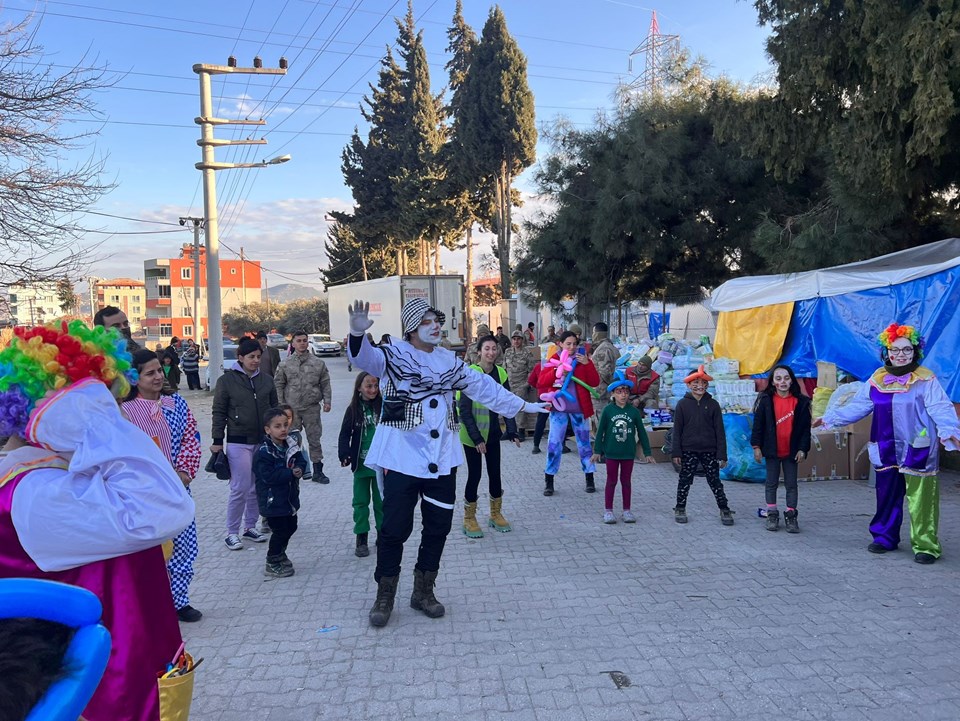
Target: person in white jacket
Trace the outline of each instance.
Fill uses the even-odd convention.
[[[401,568],[403,545],[412,532],[415,507],[421,500],[422,530],[410,606],[433,618],[443,616],[446,610],[433,593],[445,540],[451,528],[456,491],[455,468],[464,462],[454,395],[456,391],[465,391],[472,399],[508,418],[520,412],[547,412],[545,403],[527,403],[486,376],[471,369],[452,352],[439,346],[445,315],[420,298],[408,302],[401,311],[404,339],[393,339],[392,345],[373,347],[364,335],[373,324],[369,317],[369,304],[359,300],[349,307],[350,325],[348,357],[353,365],[381,379],[382,414],[364,464],[376,471],[382,481],[383,521],[378,537],[375,579],[378,585],[377,596],[368,618],[373,626],[385,626],[392,612]]]

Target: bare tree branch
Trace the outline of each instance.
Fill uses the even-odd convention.
[[[43,48],[37,44],[31,31],[32,17],[18,24],[0,28],[0,282],[40,280],[80,274],[89,251],[81,241],[86,229],[77,217],[114,186],[101,181],[106,159],[92,156],[78,164],[67,158],[67,154],[85,146],[98,131],[71,134],[66,128],[72,118],[100,117],[91,94],[113,83],[105,68],[87,67],[85,61],[62,73],[43,60]]]

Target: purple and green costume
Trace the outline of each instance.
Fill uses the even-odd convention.
[[[924,553],[939,559],[942,552],[938,537],[939,507],[938,464],[939,446],[942,441],[948,450],[960,450],[954,439],[960,437],[960,422],[953,406],[931,370],[921,366],[902,376],[891,375],[884,367],[876,371],[855,396],[844,406],[829,410],[823,418],[824,428],[834,428],[858,421],[873,412],[869,457],[876,471],[877,511],[869,526],[875,542],[890,551],[898,547],[903,518],[903,499],[906,494],[911,520],[911,543],[914,553]]]

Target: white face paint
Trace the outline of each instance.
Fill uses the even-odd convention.
[[[432,345],[437,345],[442,341],[440,326],[436,316],[432,311],[428,311],[424,316],[417,330],[418,337],[422,342]]]

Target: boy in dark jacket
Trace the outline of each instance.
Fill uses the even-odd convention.
[[[285,552],[290,539],[297,529],[297,512],[300,507],[299,480],[303,475],[306,465],[302,452],[297,446],[288,446],[289,419],[281,408],[272,408],[266,412],[264,419],[264,430],[267,436],[255,453],[253,466],[259,508],[261,515],[268,519],[272,534],[270,538],[265,569],[265,576],[279,578],[293,576],[294,569]]]
[[[677,404],[674,419],[672,457],[675,464],[680,466],[675,517],[676,523],[687,523],[686,502],[697,467],[702,465],[708,483],[715,496],[723,525],[734,525],[733,512],[729,508],[718,471],[725,466],[727,461],[726,441],[720,405],[707,391],[707,385],[712,379],[700,365],[699,370],[683,379],[690,390]]]

